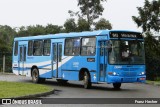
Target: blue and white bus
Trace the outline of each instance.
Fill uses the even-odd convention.
[[[13,63],[12,67],[13,71],[16,75],[25,75],[31,77],[34,83],[38,83],[43,82],[47,79],[51,79],[54,78],[62,82],[66,82],[69,80],[79,81],[83,81],[84,85],[84,88],[90,88],[92,83],[108,83],[108,84],[112,83],[114,88],[120,88],[122,83],[145,82],[146,78],[145,65],[144,40],[142,34],[138,32],[131,31],[113,30],[100,30],[96,31],[76,32],[68,33],[64,33],[44,35],[23,37],[18,37],[14,39],[13,52]]]

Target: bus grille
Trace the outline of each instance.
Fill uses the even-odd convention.
[[[139,69],[140,68],[130,68],[130,71],[135,71]]]
[[[122,68],[119,70],[125,71],[129,71],[129,68]]]
[[[126,71],[135,71],[139,69],[140,68],[122,68],[119,70]]]
[[[137,75],[137,72],[133,72],[127,71],[129,72],[124,72],[120,73],[122,74],[122,76],[128,77],[132,77]]]

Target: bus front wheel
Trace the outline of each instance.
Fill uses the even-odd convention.
[[[89,75],[87,72],[84,72],[83,83],[84,81],[84,88],[87,89],[91,88],[91,83]]]
[[[114,90],[115,89],[120,89],[121,85],[121,83],[113,83]]]

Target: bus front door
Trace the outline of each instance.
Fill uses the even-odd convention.
[[[62,76],[61,66],[62,60],[62,43],[53,43],[53,52],[52,65],[53,76],[57,78],[61,78]]]
[[[19,57],[19,61],[18,59],[19,65],[19,70],[18,74],[20,75],[24,75],[25,68],[26,58],[26,45],[20,45],[19,48],[19,55],[18,53]]]
[[[100,41],[99,44],[100,48],[98,49],[100,49],[99,54],[100,58],[99,59],[99,81],[101,82],[105,82],[106,78],[106,74],[107,64],[107,52],[106,48],[107,50],[106,45],[106,41]]]

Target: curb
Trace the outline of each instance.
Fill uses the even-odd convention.
[[[15,97],[11,97],[11,99],[29,99],[41,97],[49,95],[54,94],[54,90],[55,92],[54,88],[53,90],[47,92],[41,93],[30,95],[23,96]]]

